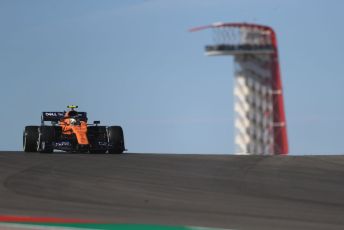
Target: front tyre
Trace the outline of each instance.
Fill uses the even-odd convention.
[[[109,149],[109,153],[112,154],[122,154],[124,151],[125,150],[124,139],[123,129],[119,126],[111,126],[107,128],[108,136],[108,143],[110,147]]]
[[[38,129],[38,136],[37,147],[37,151],[41,153],[51,153],[53,152],[53,148],[52,143],[54,140],[55,132],[54,127],[50,126],[40,126]]]
[[[38,126],[27,126],[24,128],[23,135],[23,148],[24,152],[37,152],[37,148],[38,132]]]

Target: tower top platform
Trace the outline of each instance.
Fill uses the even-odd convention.
[[[271,27],[256,24],[240,23],[228,23],[218,22],[210,25],[198,27],[194,28],[189,31],[194,32],[207,29],[212,29],[213,35],[213,44],[205,46],[206,55],[210,56],[219,55],[229,55],[252,54],[268,54],[273,53],[277,50],[276,41],[276,37],[274,32]]]

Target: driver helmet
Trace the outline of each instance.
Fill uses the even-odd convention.
[[[71,125],[75,125],[77,122],[78,121],[74,118],[70,118],[70,123]]]
[[[66,114],[67,117],[77,117],[78,116],[78,112],[74,110],[70,110],[72,111],[68,111]]]

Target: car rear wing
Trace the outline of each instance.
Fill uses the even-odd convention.
[[[42,112],[41,121],[42,125],[45,121],[57,122],[61,120],[61,119],[65,117],[65,113],[67,112]],[[78,114],[78,118],[82,121],[88,122],[87,121],[87,113],[85,112],[77,112]]]

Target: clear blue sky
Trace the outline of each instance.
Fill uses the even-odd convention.
[[[81,110],[88,111],[90,120],[99,119],[106,125],[118,124],[124,127],[127,148],[132,152],[181,153],[234,153],[233,103],[233,60],[229,57],[207,57],[203,55],[203,46],[211,41],[211,34],[207,32],[192,33],[186,32],[189,28],[219,21],[230,22],[250,22],[268,25],[274,28],[278,37],[291,154],[344,154],[344,72],[344,1],[338,0],[282,0],[187,0],[129,0],[125,1],[87,0],[21,0],[0,0],[0,99],[1,109],[0,150],[20,150],[24,125],[39,124],[41,111],[62,111],[69,104],[78,104]]]

